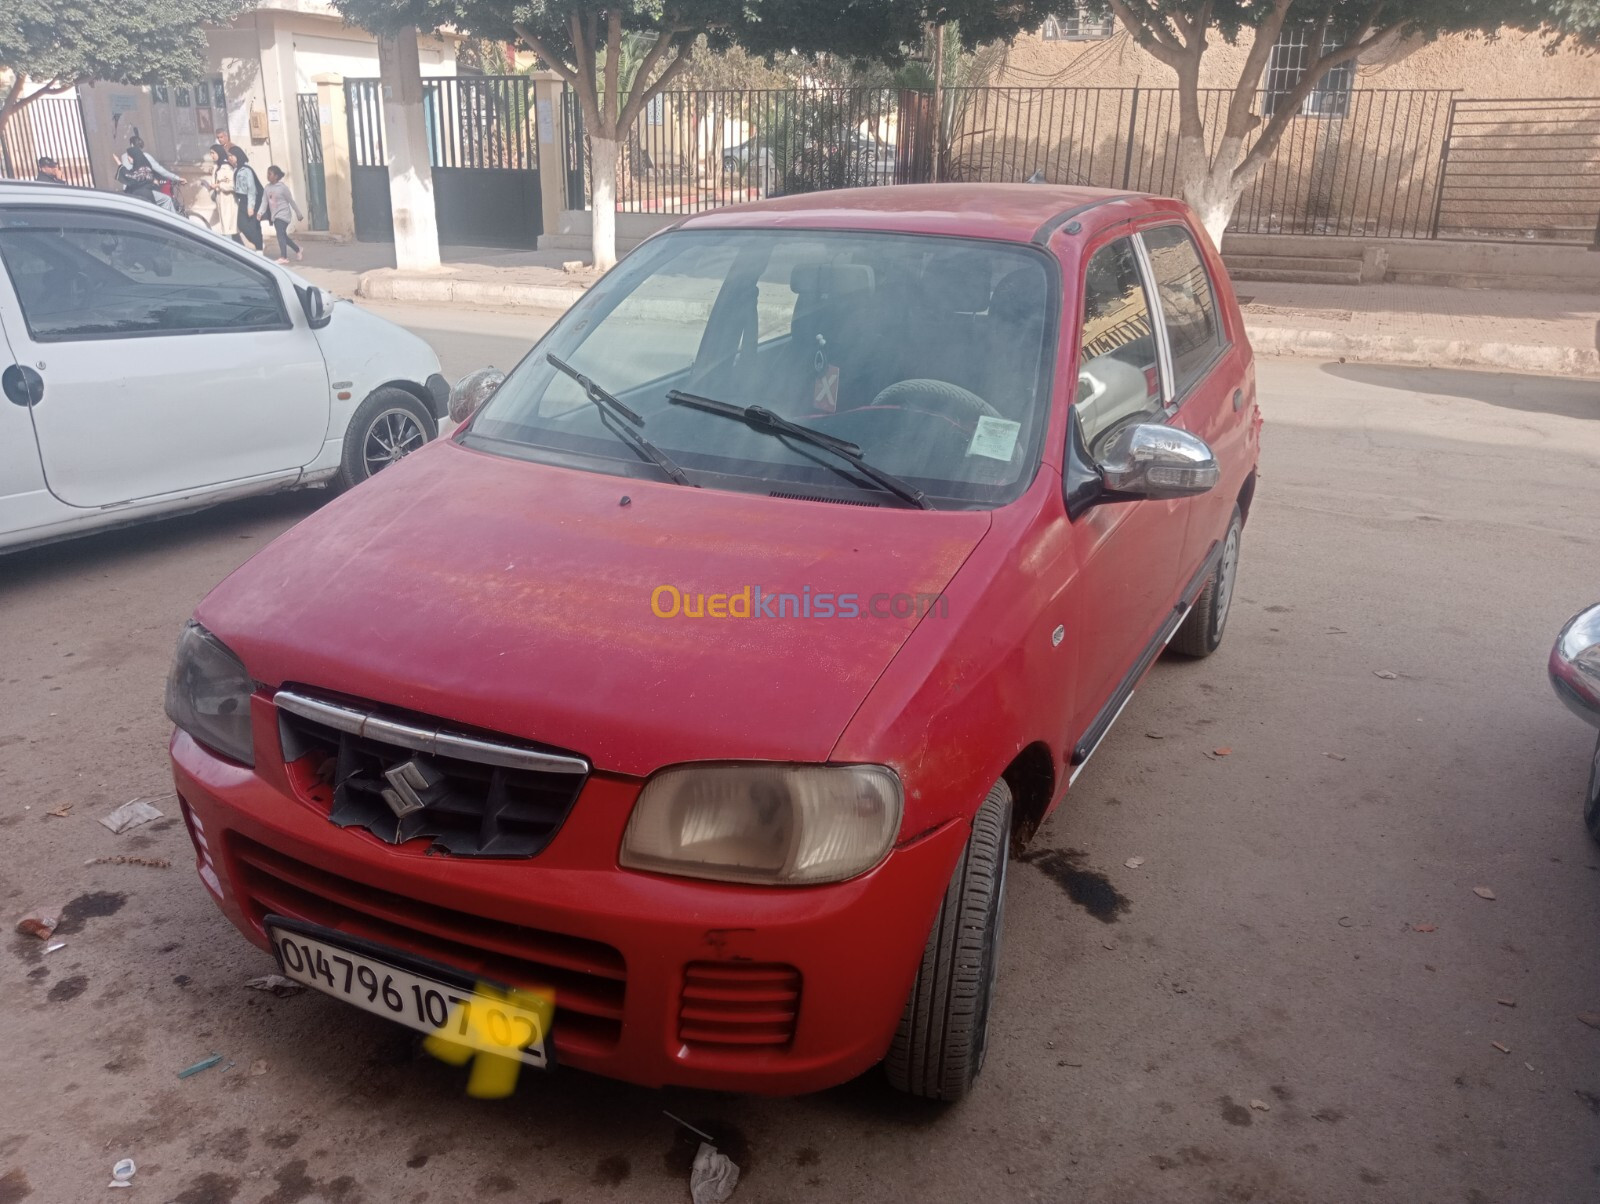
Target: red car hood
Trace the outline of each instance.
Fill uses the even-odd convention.
[[[914,605],[905,617],[663,618],[652,612],[652,591],[670,585],[688,600],[700,594],[755,594],[857,594],[864,615],[874,594],[938,595],[989,528],[988,514],[830,505],[630,480],[495,457],[441,441],[298,524],[224,581],[202,602],[196,617],[239,655],[258,682],[303,684],[583,753],[602,769],[638,775],[681,760],[746,758],[807,761],[824,760],[863,698],[918,622]]]

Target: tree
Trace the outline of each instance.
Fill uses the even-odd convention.
[[[1571,10],[1577,39],[1585,12],[1592,22],[1596,0],[1102,0],[1142,48],[1176,73],[1179,93],[1178,181],[1180,190],[1219,246],[1240,195],[1273,153],[1293,118],[1329,72],[1392,38],[1434,38],[1447,33],[1492,33],[1503,27],[1534,29],[1552,24],[1557,6]],[[1237,80],[1227,90],[1220,137],[1208,138],[1200,101],[1201,65],[1213,35],[1232,45],[1248,33],[1251,41]],[[1306,30],[1305,69],[1264,118],[1255,111],[1257,92],[1273,47],[1285,27]]]
[[[207,43],[203,25],[225,23],[240,9],[240,0],[5,0],[0,5],[0,75],[11,79],[0,107],[0,137],[11,118],[42,97],[61,93],[89,79],[131,84],[195,78],[207,72]]]
[[[737,44],[756,55],[829,52],[853,59],[904,60],[904,47],[920,42],[924,23],[931,18],[961,22],[962,38],[969,45],[1014,36],[1017,31],[1041,23],[1051,0],[943,0],[741,0],[375,0],[334,0],[335,7],[350,21],[382,34],[413,26],[429,30],[447,27],[470,36],[520,42],[565,79],[577,96],[591,148],[592,253],[595,267],[605,269],[615,263],[616,177],[620,146],[650,101],[687,73],[698,41],[713,53]],[[624,39],[631,33],[644,38],[644,50],[630,88],[622,77]]]
[[[1553,35],[1548,47],[1549,52],[1553,53],[1568,44],[1583,53],[1600,53],[1600,0],[1549,0],[1550,16],[1548,27]]]

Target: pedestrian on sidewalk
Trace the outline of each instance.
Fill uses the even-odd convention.
[[[304,260],[302,248],[287,234],[291,217],[303,221],[304,217],[285,179],[285,172],[275,164],[267,168],[268,183],[264,191],[258,216],[267,218],[273,226],[277,237],[279,253],[278,264],[287,264],[291,248],[296,261]]]
[[[37,174],[35,178],[35,182],[47,182],[61,184],[67,183],[56,159],[49,156],[40,156],[37,160]]]
[[[218,233],[237,243],[242,243],[239,233],[238,220],[238,204],[234,195],[235,177],[234,169],[224,150],[219,143],[208,150],[206,160],[211,166],[211,179],[201,181],[214,197],[216,209],[216,228]]]
[[[261,224],[256,215],[261,203],[262,191],[261,183],[253,168],[249,166],[249,157],[242,147],[235,145],[228,148],[227,154],[233,169],[233,190],[237,205],[237,224],[239,232],[247,243],[259,254],[264,254],[264,238]]]

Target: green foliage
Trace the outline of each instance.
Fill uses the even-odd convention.
[[[1549,18],[1548,28],[1554,35],[1550,45],[1552,52],[1567,44],[1588,53],[1600,52],[1600,0],[1548,0]]]
[[[207,45],[203,25],[226,24],[241,7],[240,0],[0,0],[0,67],[34,85],[49,85],[61,90],[81,80],[98,79],[127,84],[193,78],[207,72]]]

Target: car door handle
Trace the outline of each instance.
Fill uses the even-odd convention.
[[[44,389],[44,383],[40,374],[32,368],[21,364],[12,364],[0,374],[0,388],[8,399],[19,406],[30,407],[42,400]]]
[[[1243,400],[1242,389],[1235,389],[1232,396],[1232,403],[1233,409],[1236,413],[1242,408]]]

